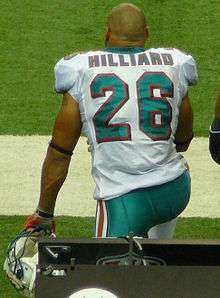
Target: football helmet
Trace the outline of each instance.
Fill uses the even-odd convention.
[[[8,247],[6,259],[4,263],[3,269],[5,270],[6,274],[14,287],[28,297],[33,297],[34,293],[35,282],[36,272],[36,267],[38,260],[38,240],[46,237],[55,238],[55,224],[53,218],[51,219],[44,218],[35,213],[29,216],[25,224],[25,229],[18,234],[15,239],[11,241]]]
[[[36,274],[36,266],[38,262],[38,240],[44,237],[48,237],[55,238],[55,234],[53,233],[52,229],[49,229],[47,224],[34,224],[30,227],[27,227],[18,234],[15,239],[11,241],[8,247],[6,259],[4,263],[3,269],[5,270],[6,274],[15,288],[27,297],[33,297],[34,293],[35,282]]]
[[[38,244],[36,240],[31,236],[37,232],[38,228],[34,228],[31,230],[24,230],[19,233],[14,240],[11,241],[8,247],[7,251],[7,255],[5,260],[3,269],[4,269],[13,286],[24,295],[27,297],[33,297],[34,293],[34,285],[36,274],[36,265],[38,261]]]

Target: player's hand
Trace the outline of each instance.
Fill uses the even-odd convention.
[[[32,230],[36,231],[32,234],[31,238],[37,241],[43,239],[41,238],[50,237],[55,237],[55,222],[53,217],[49,218],[39,216],[36,212],[28,217],[25,223],[25,229],[30,231]]]

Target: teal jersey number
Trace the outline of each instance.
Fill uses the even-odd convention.
[[[137,81],[138,104],[139,112],[139,124],[140,130],[153,140],[167,140],[170,138],[171,132],[172,108],[166,97],[173,97],[173,85],[172,81],[168,78],[166,74],[162,72],[145,72]],[[153,93],[157,90],[157,94]]]
[[[169,139],[171,132],[172,109],[166,97],[173,97],[173,83],[164,72],[146,72],[136,81],[139,116],[139,127],[142,132],[154,141]],[[131,140],[131,126],[127,123],[118,123],[110,124],[109,122],[113,117],[129,99],[129,90],[127,84],[115,74],[98,74],[93,80],[90,86],[91,94],[92,98],[104,97],[106,91],[111,91],[112,93],[94,115],[93,119],[96,135],[97,143],[117,141],[126,141]],[[157,93],[155,94],[156,89]]]

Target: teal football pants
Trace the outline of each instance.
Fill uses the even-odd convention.
[[[110,237],[127,236],[131,231],[137,236],[146,237],[148,230],[154,226],[171,220],[177,217],[185,208],[189,202],[191,186],[189,172],[185,171],[183,174],[174,180],[161,185],[141,189],[137,189],[118,197],[105,201],[100,199],[97,203],[96,222],[96,237]]]

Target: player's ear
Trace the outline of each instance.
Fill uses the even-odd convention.
[[[105,34],[105,45],[106,47],[110,39],[111,31],[110,27],[107,27]]]
[[[145,34],[144,32],[145,37],[145,41],[148,39],[149,35],[149,31],[147,25],[145,28]]]

